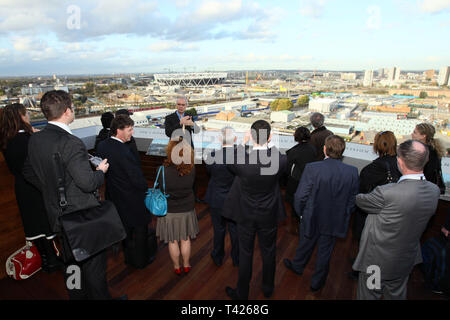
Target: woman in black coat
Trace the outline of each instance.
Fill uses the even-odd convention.
[[[378,132],[375,137],[373,147],[375,153],[380,156],[361,170],[360,177],[360,184],[359,193],[369,193],[378,186],[390,183],[396,183],[402,175],[398,168],[397,163],[396,151],[397,147],[397,141],[395,135],[390,131]],[[353,237],[358,240],[361,238],[361,234],[364,227],[367,216],[367,213],[357,207],[355,215],[353,227]]]
[[[397,163],[396,151],[397,149],[397,141],[395,135],[390,131],[381,131],[375,137],[373,147],[374,152],[380,156],[374,160],[374,161],[362,169],[360,175],[360,182],[359,193],[369,193],[378,186],[390,183],[396,183],[402,175],[398,168]],[[357,207],[356,207],[353,224],[353,231],[352,229],[353,238],[359,242],[365,223],[368,214],[364,211]],[[353,271],[349,273],[350,278],[357,280],[358,278],[358,271]]]
[[[42,196],[39,190],[25,180],[22,173],[23,166],[28,154],[28,142],[30,137],[34,130],[30,124],[29,116],[25,107],[21,104],[11,104],[0,110],[0,146],[9,170],[15,177],[15,194],[24,229],[26,240],[32,242],[37,248],[42,260],[42,269],[47,272],[55,271],[63,266],[62,262],[57,258],[53,242],[55,235],[51,230],[48,220],[47,215]]]
[[[315,147],[309,143],[310,139],[310,131],[304,127],[298,127],[294,134],[294,139],[299,143],[286,152],[287,156],[288,180],[286,190],[286,200],[292,207],[291,232],[298,235],[299,221],[299,217],[295,211],[293,203],[294,203],[294,195],[296,191],[306,164],[312,162],[316,161],[317,151]]]
[[[438,139],[434,139],[435,129],[433,125],[426,123],[421,123],[416,126],[412,134],[412,139],[417,140],[423,143],[428,146],[429,152],[429,160],[426,164],[424,168],[424,173],[426,180],[431,182],[437,185],[440,189],[442,194],[445,193],[445,186],[443,182],[441,168],[441,159],[445,154],[444,149]]]

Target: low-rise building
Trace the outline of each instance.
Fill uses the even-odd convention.
[[[271,112],[270,119],[271,121],[278,122],[289,122],[295,119],[295,113],[285,110],[283,111],[275,112]]]

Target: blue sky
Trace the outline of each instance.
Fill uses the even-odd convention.
[[[396,0],[358,1],[336,0],[258,1],[236,0],[221,1],[201,0],[172,0],[166,1],[148,0],[53,0],[41,1],[19,0],[0,0],[0,76],[141,72],[247,70],[257,69],[330,70],[360,70],[396,66],[404,70],[438,69],[450,63],[450,0]]]

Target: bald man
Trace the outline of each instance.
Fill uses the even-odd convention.
[[[423,262],[420,247],[420,239],[431,217],[435,213],[440,195],[440,190],[436,185],[426,180],[422,170],[427,162],[429,155],[428,148],[419,141],[408,140],[399,145],[397,152],[398,167],[403,175],[398,182],[379,186],[370,193],[356,195],[356,205],[369,214],[362,233],[359,252],[353,267],[354,271],[359,271],[357,294],[357,300],[369,300],[380,299],[383,295],[385,300],[405,300],[407,296],[407,285],[410,273],[415,265]]]

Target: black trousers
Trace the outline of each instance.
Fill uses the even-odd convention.
[[[297,271],[302,273],[308,263],[316,245],[318,246],[317,256],[315,270],[311,280],[311,286],[315,288],[320,288],[325,284],[329,270],[329,263],[336,241],[336,237],[324,235],[318,233],[311,238],[307,238],[305,235],[304,224],[300,223],[299,238],[299,244],[296,250],[295,256],[292,261],[293,266]]]
[[[269,294],[273,292],[276,264],[276,248],[277,226],[269,227],[259,227],[257,224],[252,226],[246,226],[238,225],[239,251],[239,274],[237,288],[237,294],[240,299],[248,299],[249,291],[249,285],[252,275],[252,268],[255,237],[258,236],[258,241],[261,252],[263,267],[262,289],[264,293]]]
[[[221,213],[221,208],[214,208],[210,208],[212,222],[214,231],[213,244],[213,248],[212,255],[215,260],[222,262],[225,253],[224,249],[226,232],[227,226],[230,237],[231,243],[231,255],[234,265],[239,265],[239,242],[238,237],[237,226],[235,222],[222,216]]]
[[[127,236],[123,243],[125,263],[137,268],[143,268],[147,266],[150,262],[150,250],[148,240],[148,225],[133,227],[125,227],[126,232]]]
[[[108,287],[106,275],[107,261],[107,249],[106,249],[91,257],[81,262],[76,262],[74,259],[67,241],[64,235],[59,237],[62,245],[61,252],[65,262],[64,277],[65,284],[69,295],[69,300],[109,300],[111,297]]]

